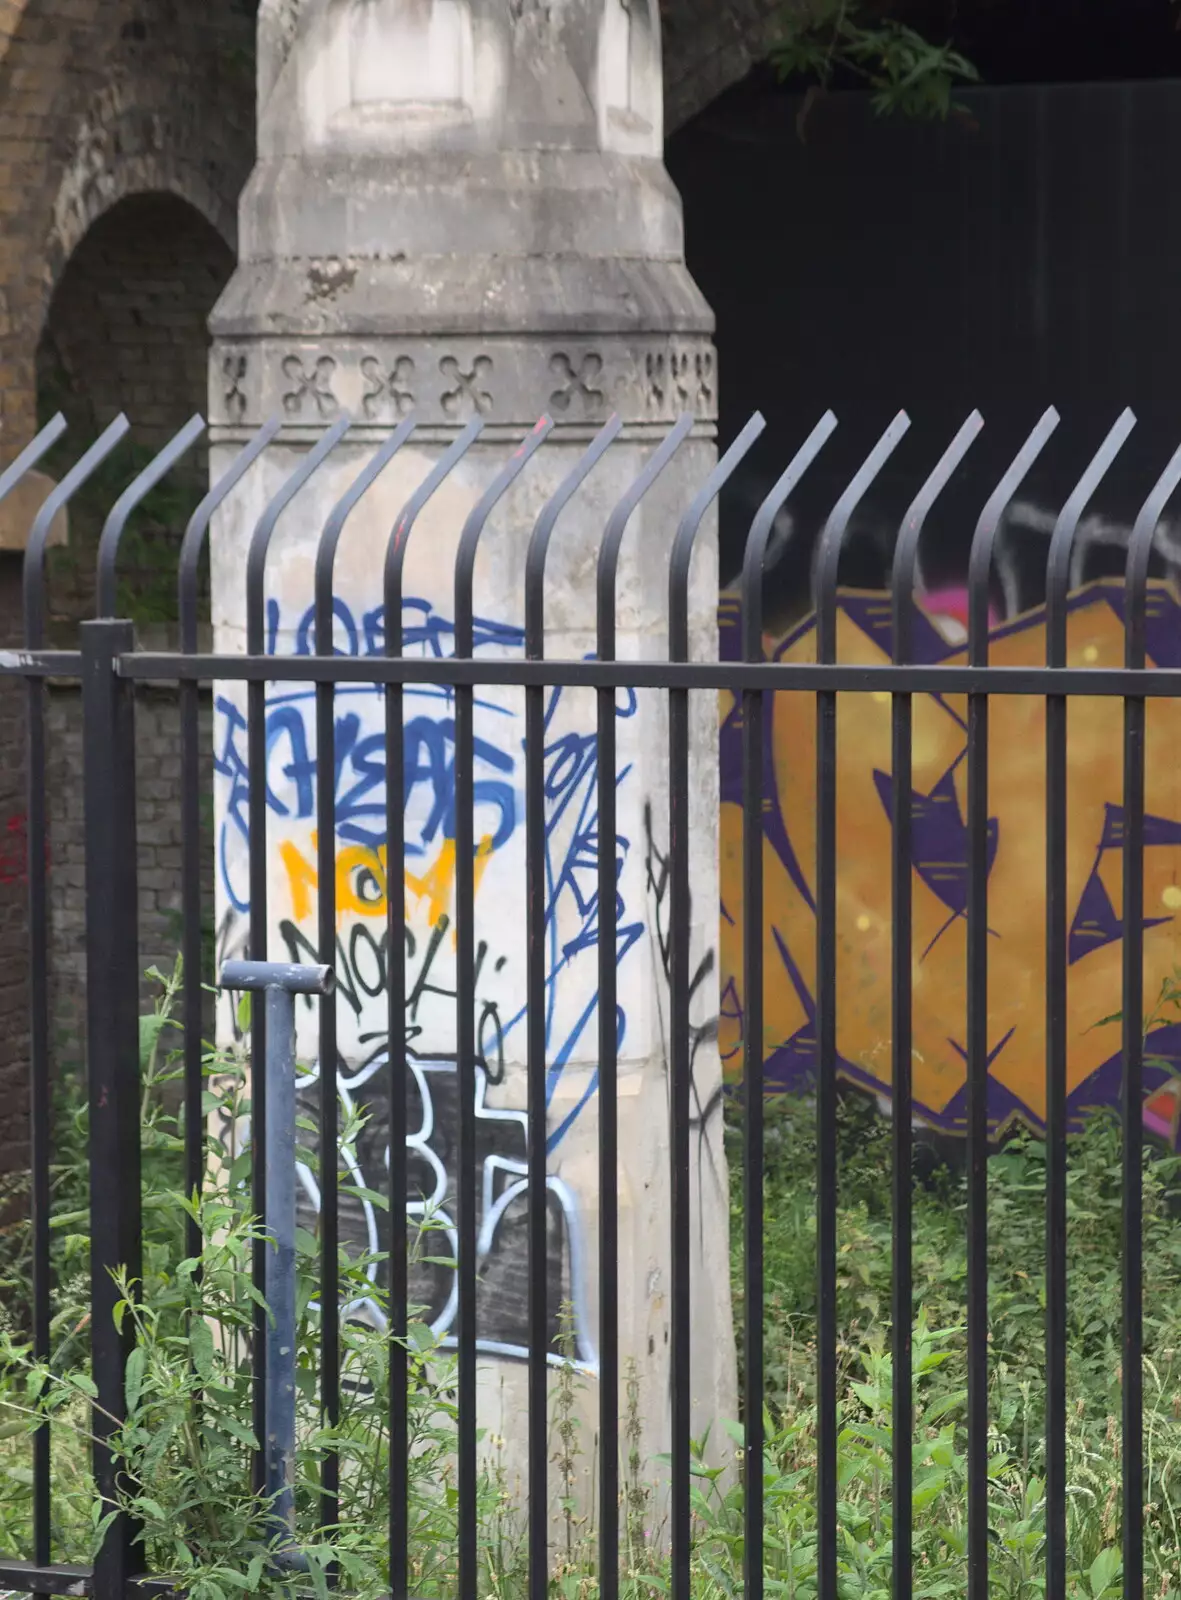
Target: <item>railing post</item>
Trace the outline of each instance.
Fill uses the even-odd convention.
[[[104,1443],[124,1414],[125,1368],[133,1334],[129,1318],[118,1331],[113,1314],[119,1295],[114,1275],[122,1269],[135,1282],[142,1274],[139,1100],[139,1013],[135,785],[134,684],[117,676],[117,659],[135,646],[131,623],[100,619],[82,624],[82,687],[86,869],[87,1034],[91,1237],[91,1313],[92,1375],[97,1391],[93,1412],[94,1468],[98,1489],[109,1510],[116,1500],[117,1473],[114,1459]],[[125,1586],[135,1569],[134,1529],[126,1515],[117,1515],[95,1562],[93,1600],[123,1600]]]

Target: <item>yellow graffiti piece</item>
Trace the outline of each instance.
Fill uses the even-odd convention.
[[[312,909],[312,898],[318,889],[318,873],[315,863],[308,860],[292,840],[283,840],[279,846],[280,859],[288,874],[292,911],[292,920],[298,924],[305,922],[310,917]],[[312,835],[312,847],[315,848],[316,836]]]
[[[388,901],[387,846],[348,845],[337,850],[335,861],[335,893],[338,923],[346,917],[386,917]],[[429,926],[435,926],[445,917],[453,917],[456,858],[454,840],[444,840],[434,861],[423,874],[404,872],[405,920],[415,919],[424,900]],[[318,835],[310,834],[311,857],[290,839],[279,842],[279,856],[287,875],[293,919],[298,925],[310,919],[319,883],[318,865],[313,855],[318,846]],[[477,894],[493,849],[491,835],[483,837],[476,848],[473,875]]]
[[[989,817],[995,821],[997,846],[988,881],[988,1049],[996,1054],[989,1073],[1038,1122],[1046,1109],[1046,867],[1045,700],[1036,696],[993,696],[989,708]],[[961,912],[965,857],[962,845],[931,845],[920,864],[919,812],[930,840],[961,832],[966,814],[966,699],[915,694],[912,701],[915,868],[912,877],[913,1082],[916,1100],[936,1117],[960,1120],[953,1103],[965,1085],[967,926]],[[885,793],[892,802],[891,705],[880,695],[841,693],[837,709],[836,972],[837,1051],[848,1067],[888,1091],[892,1075],[892,828]],[[1069,702],[1067,794],[1068,1094],[1119,1052],[1119,1030],[1097,1024],[1122,1006],[1122,702],[1072,695]],[[796,1060],[814,1048],[808,1016],[816,994],[816,791],[815,700],[809,693],[775,694],[768,752],[774,787],[764,803],[764,1059],[790,1048]],[[1156,698],[1147,707],[1146,812],[1160,821],[1144,855],[1144,1008],[1147,1016],[1181,952],[1181,700]],[[728,1075],[740,1076],[743,1062],[742,808],[730,800],[721,809],[721,1006],[719,1044]],[[1120,668],[1125,634],[1107,585],[1095,585],[1076,597],[1068,618],[1068,664]],[[997,666],[1045,665],[1045,615],[1036,613],[994,635],[989,659]],[[883,665],[888,660],[878,640],[843,609],[839,617],[838,660]],[[774,657],[786,661],[814,661],[815,633],[809,629]],[[736,703],[726,694],[721,710],[728,718]]]

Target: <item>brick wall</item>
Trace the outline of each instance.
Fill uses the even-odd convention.
[[[77,687],[50,687],[47,697],[51,1055],[54,1072],[76,1070],[82,1062],[85,1031],[85,859],[81,697]],[[0,679],[0,740],[8,758],[0,764],[0,1085],[0,1173],[21,1170],[27,1163],[29,1077],[26,798],[24,786],[24,693],[22,685]],[[136,774],[138,839],[139,967],[170,970],[179,951],[182,880],[182,841],[180,823],[180,736],[177,694],[144,689],[138,696],[136,712]],[[212,793],[212,724],[208,695],[201,700],[201,793]],[[211,924],[213,900],[213,851],[208,818],[204,816],[201,839],[203,912]],[[0,564],[0,608],[11,601],[15,563]],[[152,986],[145,981],[141,989],[145,1009],[150,1008]]]
[[[55,1059],[61,1066],[80,1060],[85,1031],[85,860],[81,698],[77,688],[51,689],[47,718],[50,862],[51,1009]],[[182,841],[180,822],[180,734],[178,700],[175,692],[141,689],[136,701],[137,862],[139,917],[139,967],[171,971],[181,945]],[[212,727],[210,701],[206,694],[201,704],[201,793],[212,794]],[[213,843],[206,825],[202,831],[202,878],[204,909],[211,920],[213,903]],[[141,990],[143,1007],[149,1009],[153,986],[144,981]]]

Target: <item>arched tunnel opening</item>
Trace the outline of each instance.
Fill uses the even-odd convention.
[[[171,192],[146,192],[121,200],[95,220],[67,261],[53,292],[37,349],[38,408],[42,423],[60,409],[71,428],[56,451],[62,469],[76,458],[78,440],[91,440],[122,411],[134,425],[131,439],[71,502],[69,545],[52,552],[51,599],[57,628],[70,637],[80,618],[93,614],[94,558],[101,525],[114,496],[192,415],[206,412],[210,311],[233,271],[234,253],[221,235],[194,206]],[[137,619],[163,625],[173,618],[177,540],[207,478],[207,451],[193,450],[136,514],[130,527],[121,565]]]

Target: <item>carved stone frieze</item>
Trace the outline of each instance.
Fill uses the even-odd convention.
[[[616,411],[625,424],[668,425],[686,410],[704,425],[714,423],[717,413],[716,358],[709,340],[693,338],[559,339],[354,339],[334,341],[334,354],[324,354],[322,345],[269,339],[221,345],[212,422],[221,428],[246,429],[277,413],[291,426],[322,427],[347,410],[359,426],[392,427],[413,413],[423,424],[454,428],[477,416],[490,425],[529,426],[546,412],[560,425],[599,425]]]

